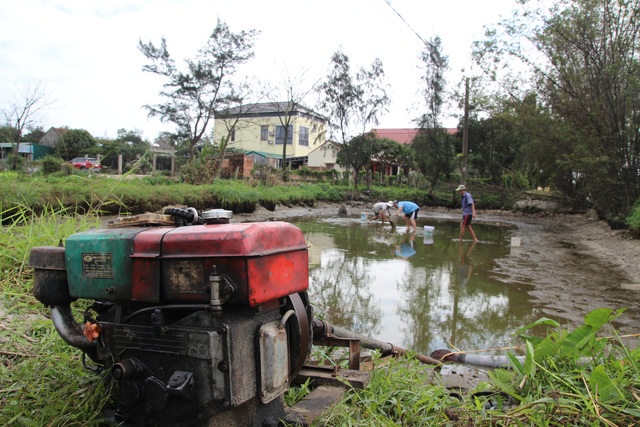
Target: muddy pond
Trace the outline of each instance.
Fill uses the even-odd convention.
[[[479,241],[475,244],[468,235],[459,243],[459,220],[430,218],[418,222],[418,233],[408,233],[403,223],[393,229],[388,225],[364,221],[359,217],[303,218],[292,220],[305,234],[309,247],[309,294],[318,316],[332,323],[369,337],[392,343],[423,354],[428,354],[437,349],[458,349],[464,351],[493,349],[523,344],[512,333],[541,317],[550,317],[562,322],[564,318],[544,313],[541,301],[531,297],[532,285],[525,280],[515,281],[499,273],[495,261],[518,250],[519,240],[516,226],[473,223]],[[425,232],[425,224],[433,228],[433,232]]]

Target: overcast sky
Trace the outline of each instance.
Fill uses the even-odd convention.
[[[382,61],[392,102],[389,113],[380,118],[380,127],[389,128],[413,127],[418,113],[420,76],[418,56],[424,45],[414,31],[426,40],[440,35],[445,55],[449,56],[451,69],[446,78],[451,86],[463,78],[461,70],[470,68],[470,49],[472,41],[482,38],[485,25],[491,25],[509,13],[514,0],[389,0],[393,8],[384,0],[32,0],[3,1],[0,20],[0,108],[6,108],[30,82],[43,82],[55,100],[55,108],[41,113],[40,122],[45,131],[51,127],[65,126],[85,129],[97,137],[115,137],[118,129],[141,130],[146,139],[153,140],[161,130],[172,131],[173,127],[148,116],[142,105],[160,102],[158,93],[164,80],[141,70],[146,60],[138,48],[138,41],[159,43],[162,37],[166,38],[169,52],[180,67],[184,58],[192,58],[206,42],[218,18],[227,23],[232,32],[255,29],[261,31],[254,48],[255,56],[239,73],[276,84],[282,81],[283,70],[294,76],[304,72],[309,84],[327,76],[331,56],[340,46],[351,61],[352,67],[368,66],[376,57]],[[445,126],[454,127],[458,121],[452,118],[444,120]],[[315,107],[316,97],[310,97],[305,104]]]

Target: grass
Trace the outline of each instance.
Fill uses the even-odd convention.
[[[112,178],[104,177],[93,174],[51,175],[26,178],[20,175],[11,173],[0,173],[1,220],[5,223],[10,220],[13,214],[21,211],[22,207],[27,207],[37,213],[44,212],[52,207],[65,207],[80,212],[98,212],[104,214],[140,213],[154,212],[170,204],[192,206],[202,210],[217,208],[229,209],[237,213],[253,212],[258,205],[273,208],[279,204],[288,206],[295,205],[312,205],[317,201],[338,201],[343,199],[348,187],[337,187],[326,184],[315,185],[302,183],[286,185],[271,186],[235,180],[218,180],[209,185],[193,185],[165,180]]]
[[[206,185],[192,185],[162,177],[137,178],[131,175],[114,178],[91,173],[54,174],[28,176],[4,171],[0,176],[0,221],[7,223],[15,213],[20,213],[25,207],[37,214],[53,209],[65,208],[80,213],[93,212],[112,215],[155,212],[169,205],[180,205],[193,206],[200,210],[219,208],[231,210],[235,213],[251,213],[259,206],[272,210],[278,205],[289,206],[312,206],[318,202],[339,202],[345,200],[358,200],[370,203],[382,200],[412,200],[424,207],[444,206],[452,208],[459,207],[459,198],[453,195],[452,189],[458,184],[451,182],[445,183],[431,195],[422,187],[392,186],[372,186],[369,190],[362,186],[359,192],[354,192],[351,186],[323,183],[295,182],[272,184],[263,184],[257,180],[218,180]],[[479,183],[472,193],[480,209],[508,209],[511,203],[501,190]]]
[[[640,350],[637,346],[637,337],[631,337],[635,344],[631,346],[612,329],[611,324],[622,312],[598,308],[586,316],[584,325],[572,331],[562,330],[554,320],[542,319],[521,329],[518,333],[525,342],[527,351],[523,361],[511,354],[512,369],[497,369],[489,371],[490,381],[479,385],[462,397],[443,387],[431,368],[421,365],[409,356],[397,359],[372,372],[371,383],[363,390],[351,389],[343,402],[318,421],[316,425],[369,426],[565,426],[640,426]],[[550,328],[545,338],[527,336],[526,331],[537,327]],[[601,336],[609,327],[613,334],[607,337]]]
[[[81,352],[63,342],[48,318],[47,310],[31,294],[32,273],[28,267],[29,248],[36,246],[57,245],[59,241],[74,233],[98,225],[96,217],[75,214],[64,208],[47,210],[43,215],[36,215],[26,207],[12,210],[11,214],[3,213],[3,217],[11,216],[12,220],[0,236],[0,259],[2,299],[0,305],[0,425],[39,426],[87,426],[99,424],[101,409],[108,398],[99,377],[84,370],[81,361]]]

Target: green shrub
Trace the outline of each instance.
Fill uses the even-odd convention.
[[[511,172],[513,173],[506,174],[502,176],[502,182],[505,188],[510,189],[520,190],[524,190],[530,188],[530,185],[526,175],[520,172]]]
[[[61,171],[63,175],[71,175],[77,172],[74,166],[66,162],[63,162],[60,166],[60,171]]]
[[[55,156],[51,155],[47,155],[42,158],[41,162],[42,166],[42,170],[44,174],[49,174],[61,171],[63,163],[66,163],[62,158]]]
[[[630,215],[626,219],[626,223],[630,230],[637,235],[640,235],[640,199],[638,199],[635,204]]]

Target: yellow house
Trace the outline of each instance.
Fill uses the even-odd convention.
[[[266,102],[242,105],[223,111],[215,115],[214,122],[214,138],[217,144],[224,138],[229,137],[228,148],[234,148],[249,153],[255,154],[256,163],[266,162],[274,166],[280,166],[283,154],[283,145],[285,141],[285,124],[288,124],[286,151],[286,159],[294,169],[306,164],[309,153],[326,141],[327,119],[321,115],[297,103],[277,102]]]
[[[331,170],[335,170],[339,172],[343,172],[347,169],[337,163],[337,156],[340,149],[340,144],[331,140],[327,140],[325,143],[311,151],[308,156],[308,162],[307,164],[310,169]]]

